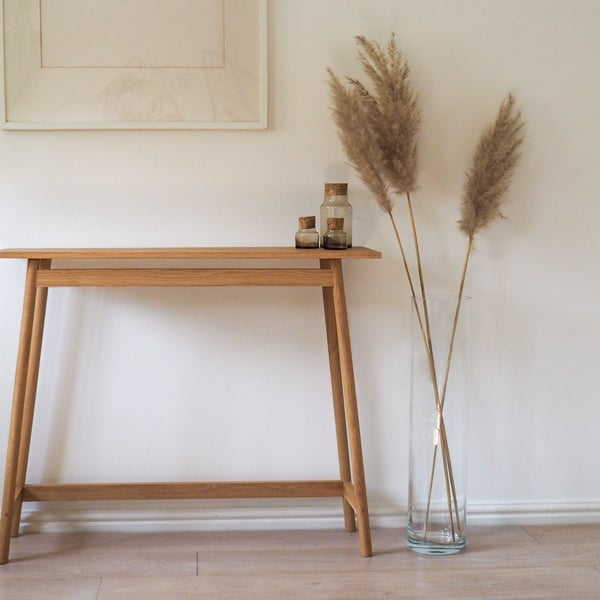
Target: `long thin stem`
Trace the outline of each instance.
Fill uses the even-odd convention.
[[[445,448],[448,455],[448,460],[445,465],[445,471],[444,475],[447,488],[449,484],[453,500],[459,538],[462,537],[462,527],[458,504],[458,499],[452,465],[450,458],[450,448],[445,427],[442,430],[442,434]],[[453,538],[455,534],[453,526],[452,528]],[[452,524],[452,517],[450,517],[451,522]]]
[[[457,303],[453,320],[452,328],[444,378],[441,399],[441,408],[444,408],[451,363],[453,355],[457,329],[462,302],[467,271],[473,246],[473,236],[469,236],[459,287],[457,298]],[[426,514],[428,515],[430,506],[437,454],[437,445],[434,450],[430,480],[428,501]],[[452,469],[450,464],[451,475],[450,479],[452,487],[453,498],[457,499]],[[458,505],[455,501],[455,508],[458,526],[460,531],[460,523],[458,511]]]
[[[406,195],[413,237],[420,286],[423,305],[423,315],[425,323],[426,343],[436,407],[438,415],[438,429],[440,433],[438,441],[441,445],[449,516],[453,538],[455,534],[452,510],[452,502],[456,507],[457,501],[451,459],[446,436],[442,402],[440,398],[431,331],[428,306],[416,224],[410,193],[407,190]],[[434,462],[430,484],[425,526],[424,533],[426,537],[435,466]],[[437,444],[434,450],[434,457],[437,457]]]
[[[404,267],[408,281],[411,293],[411,297],[424,343],[428,359],[430,370],[434,384],[436,404],[440,403],[435,366],[431,341],[431,337],[428,326],[423,323],[428,323],[428,319],[424,320],[419,306],[418,299],[407,259],[406,254],[402,240],[391,210],[389,214],[394,231],[401,253]],[[420,255],[417,250],[419,269],[419,276],[421,291],[424,292],[424,286],[422,274],[422,270],[420,266]],[[414,224],[414,216],[410,218]],[[414,225],[412,230],[415,231]]]
[[[448,353],[441,400],[442,408],[444,407],[445,400],[449,376],[451,362],[453,354],[457,328],[461,309],[466,278],[469,262],[473,246],[473,237],[469,236],[463,267],[457,298],[457,303],[454,316]]]
[[[444,408],[449,377],[451,363],[454,351],[454,346],[459,318],[461,309],[467,272],[470,258],[473,246],[473,236],[469,236],[461,277],[457,299],[457,303],[453,321],[451,337],[446,364],[446,369],[444,379],[441,402],[442,410]],[[457,520],[458,518],[458,507],[456,503],[455,508],[457,512]],[[455,497],[456,497],[456,491],[452,490]],[[453,485],[454,481],[452,477]]]
[[[405,271],[411,292],[411,296],[415,301],[416,295],[412,276],[409,268],[405,250],[397,225],[392,212],[390,210],[388,214],[390,218],[395,235],[401,254]],[[418,306],[415,306],[417,310],[418,319],[420,327],[424,332]]]
[[[409,211],[412,232],[416,258],[419,281],[423,305],[423,312],[425,323],[427,344],[429,352],[433,359],[433,349],[430,326],[429,314],[425,288],[421,257],[415,218],[411,200],[410,193],[406,192],[407,203]],[[437,375],[436,377],[435,367],[432,374],[434,378],[433,382],[437,391]],[[414,298],[414,289],[412,293]]]
[[[425,348],[434,391],[435,403],[438,415],[440,435],[439,440],[442,446],[442,454],[444,466],[448,507],[452,531],[454,536],[454,523],[452,511],[453,498],[456,506],[456,492],[451,493],[455,488],[453,479],[451,462],[447,445],[447,440],[441,402],[438,385],[428,315],[425,321],[418,301],[413,278],[409,268],[405,248],[398,228],[392,212],[388,213],[402,257],[403,264],[411,292],[411,296]],[[416,226],[409,195],[407,194],[417,261],[420,287],[422,296],[426,305],[425,287]],[[428,518],[426,516],[425,531],[426,536]],[[434,461],[431,484],[433,480],[433,473],[435,469]],[[429,513],[429,502],[428,504],[427,516]],[[460,521],[457,522],[460,531]],[[431,488],[430,490],[429,501],[431,497]],[[435,450],[437,455],[437,444]]]

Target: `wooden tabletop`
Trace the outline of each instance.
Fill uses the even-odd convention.
[[[342,250],[316,249],[298,249],[294,247],[171,247],[139,248],[26,248],[0,249],[0,258],[41,259],[336,259],[381,258],[381,253],[372,249],[360,246]]]

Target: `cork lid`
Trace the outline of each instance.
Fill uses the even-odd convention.
[[[344,220],[344,218],[334,217],[329,217],[331,218],[327,218],[327,227],[329,231],[339,231],[343,230]]]
[[[303,217],[299,217],[299,225],[301,229],[311,229],[315,228],[316,222],[316,217],[314,216],[301,216]]]
[[[324,183],[324,189],[325,195],[332,196],[347,195],[348,183]]]

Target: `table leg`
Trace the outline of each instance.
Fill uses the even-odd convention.
[[[333,301],[336,318],[337,334],[340,353],[340,363],[350,446],[350,455],[354,486],[356,494],[356,510],[361,552],[362,556],[372,556],[372,550],[366,486],[358,412],[355,387],[347,311],[344,288],[341,260],[333,260],[329,263],[334,277],[333,296]]]
[[[39,260],[29,259],[27,268],[21,325],[14,386],[12,409],[6,460],[6,466],[3,493],[2,510],[0,518],[0,565],[8,562],[12,521],[14,512],[16,488],[16,481],[23,423],[25,398],[33,327],[36,293],[36,275],[40,264]]]
[[[323,287],[323,297],[331,380],[338,453],[340,476],[343,482],[351,483],[351,473],[345,412],[339,349],[332,287]],[[343,502],[344,521],[346,530],[355,532],[356,524],[354,509],[344,497]],[[321,268],[330,269],[329,261],[320,260]]]
[[[25,392],[24,411],[22,423],[16,482],[16,491],[21,490],[26,481],[26,477],[31,440],[35,404],[44,326],[48,288],[37,288],[35,301],[27,376]],[[17,537],[19,530],[23,500],[21,494],[17,493],[12,517],[11,536]],[[48,269],[51,265],[51,261],[41,261],[40,269]]]

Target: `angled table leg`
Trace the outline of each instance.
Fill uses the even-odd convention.
[[[353,486],[351,494],[353,498],[357,518],[361,552],[363,556],[372,556],[372,550],[366,485],[362,449],[351,349],[349,330],[341,261],[336,259],[329,262],[333,274],[334,282],[332,290],[333,302],[339,347],[342,383],[349,441]]]
[[[26,389],[36,300],[36,275],[41,262],[36,259],[28,259],[20,334],[15,377],[11,418],[6,463],[2,508],[0,519],[0,564],[5,564],[8,560],[12,523],[14,513],[18,464],[21,445]]]
[[[341,480],[345,483],[351,483],[351,473],[345,412],[340,361],[339,347],[337,335],[337,329],[333,299],[333,292],[331,287],[323,287],[323,298],[329,359],[337,443],[339,467]],[[355,531],[356,525],[354,510],[346,498],[342,498],[345,528],[349,531]],[[321,269],[330,269],[329,261],[320,260]]]
[[[35,404],[39,371],[48,289],[38,287],[36,291],[30,348],[25,393],[24,408],[19,449],[16,482],[16,496],[12,519],[11,536],[17,537],[19,530],[23,500],[20,491],[25,486],[31,439]],[[51,260],[42,260],[39,269],[49,269],[51,265]]]

